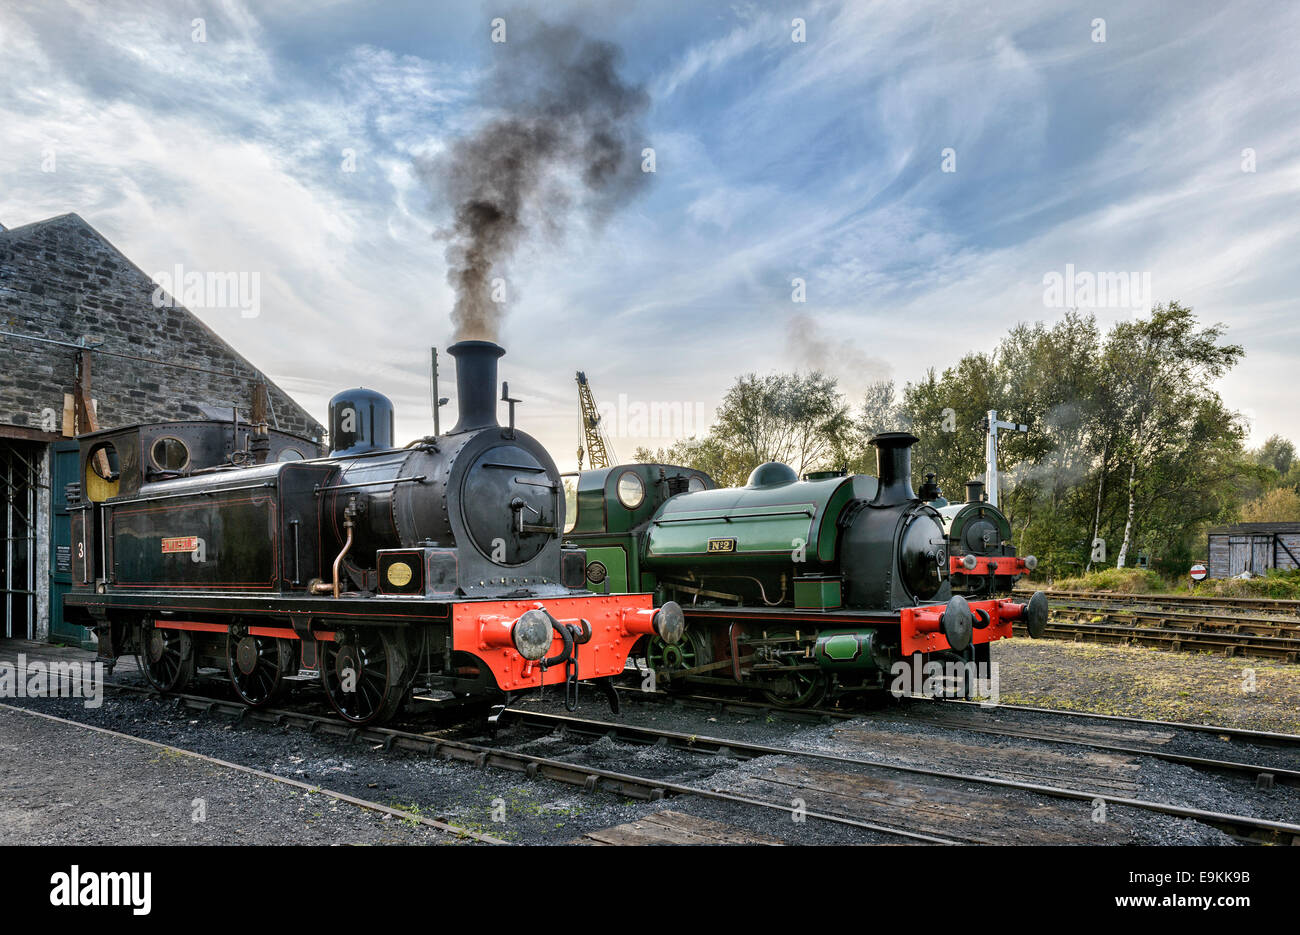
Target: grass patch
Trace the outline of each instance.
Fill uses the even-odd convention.
[[[163,763],[171,761],[181,761],[190,759],[189,755],[181,751],[172,749],[165,748],[158,751],[157,755],[151,759],[151,763]]]
[[[1264,575],[1248,579],[1208,579],[1190,587],[1186,578],[1171,582],[1150,569],[1108,568],[1080,576],[1057,580],[1050,586],[1055,589],[1069,591],[1105,591],[1121,594],[1142,594],[1165,593],[1209,597],[1231,597],[1300,600],[1300,570],[1269,569]]]
[[[1210,724],[1295,733],[1300,732],[1300,666],[1244,657],[1225,657],[1212,653],[1172,652],[1154,648],[1051,640],[1028,641],[1014,640],[994,643],[1001,679],[1001,701],[1073,711]]]
[[[1084,591],[1108,591],[1133,594],[1166,591],[1171,589],[1169,584],[1157,573],[1148,569],[1122,568],[1108,568],[1086,574],[1078,577],[1063,579],[1054,583],[1053,587],[1061,590]]]

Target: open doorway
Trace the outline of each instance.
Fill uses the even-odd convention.
[[[35,634],[37,598],[37,511],[42,445],[0,438],[0,611],[4,624],[3,635],[8,638],[33,639]]]

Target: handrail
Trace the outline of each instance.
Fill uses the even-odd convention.
[[[813,517],[816,511],[811,508],[805,508],[801,510],[758,512],[733,515],[726,514],[707,516],[697,516],[672,519],[661,519],[652,521],[654,525],[661,525],[696,522],[715,522],[719,520],[730,523],[737,520],[755,518],[759,519],[782,516],[804,516]]]
[[[177,498],[211,496],[222,493],[242,491],[256,489],[275,488],[279,485],[273,481],[256,484],[181,492],[152,496],[141,496],[128,499],[114,499],[110,501],[103,501],[100,505],[108,507],[115,507],[121,505]]]

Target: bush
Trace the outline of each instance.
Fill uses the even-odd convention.
[[[1124,568],[1107,568],[1078,577],[1059,580],[1052,585],[1057,589],[1083,591],[1112,591],[1120,593],[1145,593],[1170,590],[1169,584],[1158,574],[1148,569]]]

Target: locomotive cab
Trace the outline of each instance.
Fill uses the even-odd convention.
[[[259,463],[311,459],[322,454],[317,441],[282,431],[233,420],[197,420],[137,425],[88,433],[79,437],[83,497],[97,503],[113,497],[139,494],[143,485],[162,480],[189,476],[198,473],[243,467]]]
[[[618,593],[629,590],[629,582],[641,579],[639,534],[665,502],[682,494],[693,494],[717,488],[713,479],[703,471],[677,466],[649,463],[631,463],[566,475],[574,489],[573,516],[565,531],[565,540],[586,550],[586,586],[599,593]],[[651,575],[640,587],[653,588],[655,579]]]
[[[69,485],[68,498],[72,522],[73,562],[72,587],[84,588],[112,579],[112,567],[105,567],[114,556],[104,539],[104,521],[113,511],[104,508],[116,501],[145,497],[156,483],[198,476],[212,476],[264,462],[279,463],[316,458],[322,452],[319,443],[312,439],[232,419],[228,420],[198,420],[137,425],[83,434],[79,439],[80,484]]]

